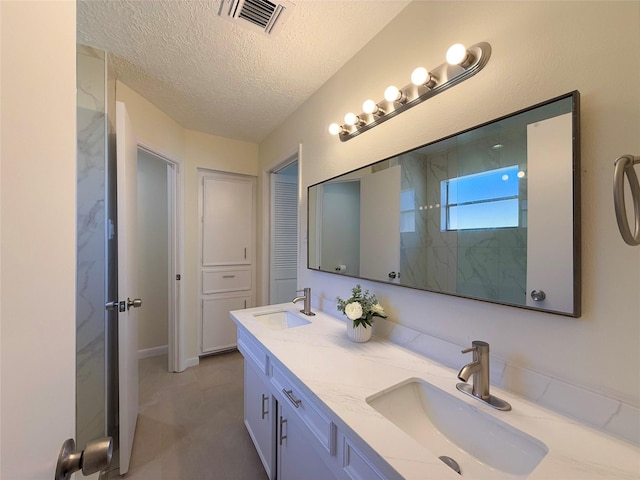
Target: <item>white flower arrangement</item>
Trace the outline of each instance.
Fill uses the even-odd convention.
[[[339,297],[336,298],[338,310],[347,316],[353,323],[354,328],[362,324],[366,328],[372,325],[373,321],[373,317],[387,318],[387,315],[374,294],[370,294],[368,290],[363,293],[359,284],[352,289],[352,295],[349,299],[344,300]]]

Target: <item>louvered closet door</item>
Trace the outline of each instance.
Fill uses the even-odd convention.
[[[296,176],[271,174],[271,250],[270,273],[270,304],[289,302],[295,295],[297,276],[297,236],[298,214],[298,188]]]

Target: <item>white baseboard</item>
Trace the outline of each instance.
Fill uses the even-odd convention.
[[[138,350],[138,359],[168,354],[168,345],[156,347],[146,349]]]
[[[199,357],[193,357],[185,360],[185,368],[187,368],[199,365]]]

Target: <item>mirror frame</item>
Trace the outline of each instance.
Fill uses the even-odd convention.
[[[388,285],[441,294],[530,310],[577,318],[581,316],[581,274],[582,270],[581,259],[581,202],[580,169],[580,93],[575,90],[565,94],[516,111],[452,134],[362,166],[332,177],[307,187],[307,269],[313,271],[376,282]],[[448,291],[417,287],[375,279],[315,268],[310,267],[310,232],[309,197],[311,188],[350,174],[380,162],[386,161],[407,153],[442,142],[495,123],[567,98],[572,98],[572,147],[573,229],[573,311],[569,312],[552,310],[526,305],[512,303],[486,298],[470,296]]]

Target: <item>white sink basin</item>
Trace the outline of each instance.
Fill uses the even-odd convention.
[[[285,311],[268,312],[261,314],[255,314],[254,316],[257,320],[271,329],[276,330],[297,327],[311,323],[311,322],[290,311],[284,310]]]
[[[502,479],[525,478],[532,472],[549,451],[544,443],[442,390],[420,379],[412,378],[367,398],[367,403],[419,443],[438,457],[447,456],[456,461],[460,468],[461,475],[476,479]],[[512,414],[504,411],[504,416]]]

